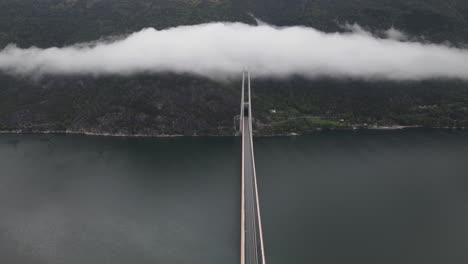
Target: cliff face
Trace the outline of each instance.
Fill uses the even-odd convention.
[[[394,26],[410,34],[435,42],[449,41],[455,45],[462,46],[468,42],[468,2],[461,0],[417,0],[413,1],[399,0],[254,0],[119,0],[0,0],[0,49],[10,43],[16,43],[22,47],[37,46],[41,47],[58,46],[95,40],[107,36],[127,34],[145,27],[165,28],[185,24],[196,24],[213,21],[238,21],[254,24],[254,19],[247,14],[251,12],[261,19],[276,25],[306,25],[330,32],[342,30],[339,24],[356,22],[376,32]],[[240,77],[238,82],[221,83],[193,76],[167,74],[126,77],[48,77],[37,80],[0,74],[0,130],[18,130],[31,131],[60,130],[83,131],[99,133],[160,135],[165,134],[194,135],[230,135],[234,133],[234,117],[238,114],[240,97]],[[437,81],[400,83],[318,80],[312,81],[298,78],[279,81],[254,79],[254,110],[258,132],[265,134],[281,134],[291,132],[308,132],[320,128],[349,127],[355,125],[418,125],[435,127],[465,126],[468,119],[468,84],[455,81]]]

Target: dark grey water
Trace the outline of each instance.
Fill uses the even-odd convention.
[[[222,264],[239,263],[240,142],[239,138],[202,138],[136,139],[46,135],[0,135],[0,263],[14,264],[151,263],[185,263]],[[343,132],[293,138],[255,138],[257,171],[261,198],[267,263],[276,264],[296,263],[417,264],[449,264],[468,263],[468,133],[441,131],[392,131],[388,132]]]

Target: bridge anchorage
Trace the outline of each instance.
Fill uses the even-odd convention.
[[[242,182],[241,205],[241,264],[265,264],[265,259],[263,238],[261,218],[255,166],[253,143],[252,130],[251,92],[250,77],[250,72],[243,72],[242,83],[242,92],[240,122],[240,130],[242,134]],[[247,88],[247,93],[244,92]],[[247,87],[246,84],[247,79]]]

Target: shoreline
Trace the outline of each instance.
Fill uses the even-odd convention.
[[[160,135],[138,134],[126,134],[118,133],[114,134],[110,133],[100,133],[85,131],[72,131],[68,130],[62,131],[49,130],[43,131],[24,131],[19,129],[17,130],[0,130],[0,134],[24,134],[39,135],[43,134],[43,135],[47,134],[58,135],[80,135],[84,136],[105,137],[117,137],[121,138],[125,137],[140,138],[167,138],[184,137],[184,135],[166,135],[164,134]]]
[[[0,135],[4,134],[39,135],[45,135],[49,134],[54,135],[77,135],[95,137],[104,137],[127,138],[168,138],[191,137],[236,137],[241,136],[237,133],[233,133],[232,135],[184,135],[176,134],[172,135],[164,134],[159,135],[143,134],[128,134],[118,133],[114,134],[110,133],[101,133],[85,131],[72,131],[68,130],[62,131],[51,130],[41,131],[38,130],[34,131],[26,131],[19,129],[17,130],[0,130]],[[465,130],[465,127],[434,127],[412,126],[371,126],[367,127],[355,127],[337,128],[327,129],[317,128],[314,132],[300,133],[294,132],[283,134],[266,134],[254,135],[257,137],[292,137],[308,135],[312,135],[318,133],[323,133],[341,131],[390,131],[405,130],[420,129],[443,130]]]

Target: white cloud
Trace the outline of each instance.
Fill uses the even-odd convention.
[[[392,27],[384,32],[387,37],[387,38],[401,41],[405,41],[409,39],[407,35],[403,32],[398,30],[393,27]]]
[[[358,24],[355,23],[353,24],[346,23],[345,25],[339,26],[343,29],[351,32],[355,34],[360,35],[371,37],[372,35],[372,33],[366,30]]]
[[[468,80],[468,50],[439,45],[410,42],[402,42],[394,38],[384,39],[376,37],[356,25],[351,26],[354,32],[340,33],[324,33],[312,28],[302,27],[290,27],[280,28],[267,25],[252,26],[240,23],[211,23],[202,25],[184,26],[157,31],[151,27],[132,34],[123,39],[107,42],[77,45],[60,48],[53,47],[45,49],[35,48],[22,49],[10,44],[0,52],[0,71],[16,75],[41,75],[45,74],[60,75],[86,74],[95,75],[149,73],[168,72],[196,74],[213,78],[223,78],[236,76],[244,69],[250,69],[255,76],[270,77],[284,77],[292,75],[301,75],[308,78],[322,77],[397,80],[416,80],[436,78],[451,78]]]

